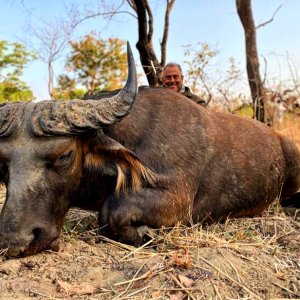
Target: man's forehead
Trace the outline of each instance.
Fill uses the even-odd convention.
[[[179,70],[178,66],[174,65],[170,66],[172,65],[168,66],[164,69],[164,74],[169,73],[179,73],[180,75],[180,70]]]

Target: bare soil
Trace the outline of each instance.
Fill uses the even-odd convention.
[[[33,256],[19,259],[8,259],[0,252],[0,299],[170,299],[174,300],[187,299],[300,299],[300,212],[296,210],[282,210],[276,203],[260,217],[227,220],[224,224],[215,224],[203,227],[199,225],[187,227],[179,225],[171,229],[163,229],[158,232],[151,232],[152,239],[142,247],[136,248],[109,240],[98,234],[95,213],[78,210],[71,210],[67,217],[61,239],[61,246],[58,252],[47,251]],[[296,123],[292,122],[279,131],[290,136],[300,145],[300,122]]]

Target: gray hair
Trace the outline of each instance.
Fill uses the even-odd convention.
[[[180,65],[180,64],[174,62],[170,62],[166,64],[163,69],[163,74],[165,70],[165,69],[170,66],[173,67],[175,66],[178,67],[178,68],[180,72],[181,76],[183,76],[182,69]]]

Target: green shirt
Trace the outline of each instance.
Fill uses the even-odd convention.
[[[196,95],[192,93],[191,93],[190,89],[186,86],[184,86],[179,92],[183,95],[192,100],[198,104],[202,105],[202,106],[206,107],[207,105],[205,101],[205,100],[202,99]]]

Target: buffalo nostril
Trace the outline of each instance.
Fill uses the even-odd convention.
[[[33,235],[35,240],[39,240],[42,234],[42,229],[40,228],[34,228],[32,231]]]

